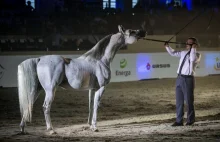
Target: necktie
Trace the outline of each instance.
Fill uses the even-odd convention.
[[[182,62],[179,70],[179,74],[181,74],[184,63],[185,63],[186,57],[191,51],[191,47],[188,53],[187,51],[187,53],[184,58]]]

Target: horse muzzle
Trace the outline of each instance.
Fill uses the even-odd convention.
[[[143,30],[138,30],[137,33],[138,39],[144,38],[147,34],[147,32]]]

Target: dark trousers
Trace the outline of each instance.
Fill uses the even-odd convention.
[[[176,82],[176,122],[181,123],[183,123],[184,111],[184,99],[187,105],[187,121],[188,123],[195,122],[195,118],[194,103],[194,93],[195,81],[193,76],[189,77],[183,76],[178,75]]]

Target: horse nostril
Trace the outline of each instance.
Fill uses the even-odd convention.
[[[146,33],[147,32],[143,30],[139,30],[137,34],[139,37],[145,37]]]

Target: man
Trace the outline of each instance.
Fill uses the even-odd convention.
[[[186,46],[186,50],[182,51],[176,51],[169,46],[168,43],[165,43],[165,47],[168,53],[172,56],[180,57],[179,66],[177,72],[178,76],[176,82],[176,122],[171,125],[174,126],[183,126],[184,106],[184,100],[185,100],[188,107],[187,114],[187,121],[186,125],[192,125],[195,121],[194,100],[194,92],[195,82],[194,78],[195,70],[197,65],[200,60],[201,56],[200,54],[196,52],[197,47],[199,46],[198,43],[197,39],[193,37],[191,37],[187,39]]]

